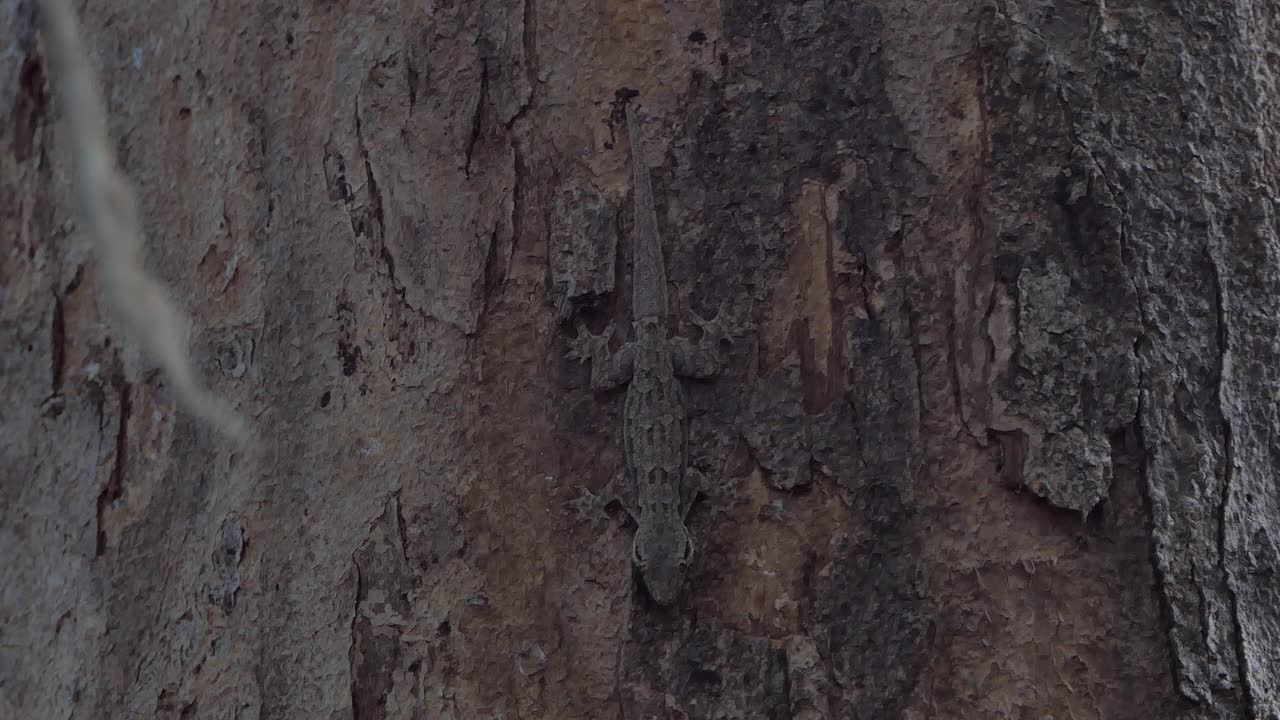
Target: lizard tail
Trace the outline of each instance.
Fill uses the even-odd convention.
[[[649,168],[646,164],[638,119],[632,104],[626,106],[626,117],[633,169],[634,234],[633,239],[633,314],[636,321],[646,318],[657,318],[665,322],[668,314],[667,286],[662,249],[658,228]]]

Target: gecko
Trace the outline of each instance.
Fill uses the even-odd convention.
[[[686,402],[680,378],[708,380],[720,374],[719,342],[729,337],[721,321],[725,306],[709,321],[691,312],[691,320],[702,330],[699,343],[669,334],[667,282],[651,182],[635,111],[628,105],[625,111],[633,174],[633,229],[632,338],[615,352],[608,351],[613,327],[595,336],[579,320],[577,337],[571,341],[568,358],[591,363],[591,386],[595,392],[606,392],[626,384],[623,436],[625,465],[599,495],[584,489],[581,497],[569,504],[581,515],[599,523],[605,505],[617,500],[637,524],[630,559],[651,598],[661,606],[673,605],[682,589],[695,549],[685,520],[698,494],[713,494],[708,479],[688,462],[689,428]]]

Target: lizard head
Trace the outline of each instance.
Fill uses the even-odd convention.
[[[686,572],[693,555],[693,546],[687,530],[682,523],[644,523],[638,531],[633,542],[632,558],[650,595],[659,605],[668,606],[674,603],[681,590]]]

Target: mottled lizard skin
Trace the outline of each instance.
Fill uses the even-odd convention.
[[[699,343],[669,336],[666,275],[650,177],[635,113],[628,105],[626,116],[633,170],[634,219],[632,301],[634,336],[613,354],[607,349],[612,329],[599,336],[592,335],[580,324],[569,357],[592,362],[592,388],[603,392],[627,384],[623,432],[625,468],[600,495],[587,492],[573,504],[580,514],[599,519],[605,504],[617,499],[638,524],[631,559],[649,594],[660,606],[673,604],[682,590],[694,548],[685,519],[697,495],[708,490],[706,478],[688,464],[688,420],[684,394],[679,378],[710,379],[720,372],[718,344],[726,336],[717,320],[692,319],[703,330]]]

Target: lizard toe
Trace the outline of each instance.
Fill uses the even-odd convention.
[[[593,528],[597,528],[607,521],[607,514],[604,510],[604,503],[600,497],[585,488],[579,488],[580,493],[576,498],[569,500],[566,504],[567,508],[573,513],[579,522],[586,522]]]

